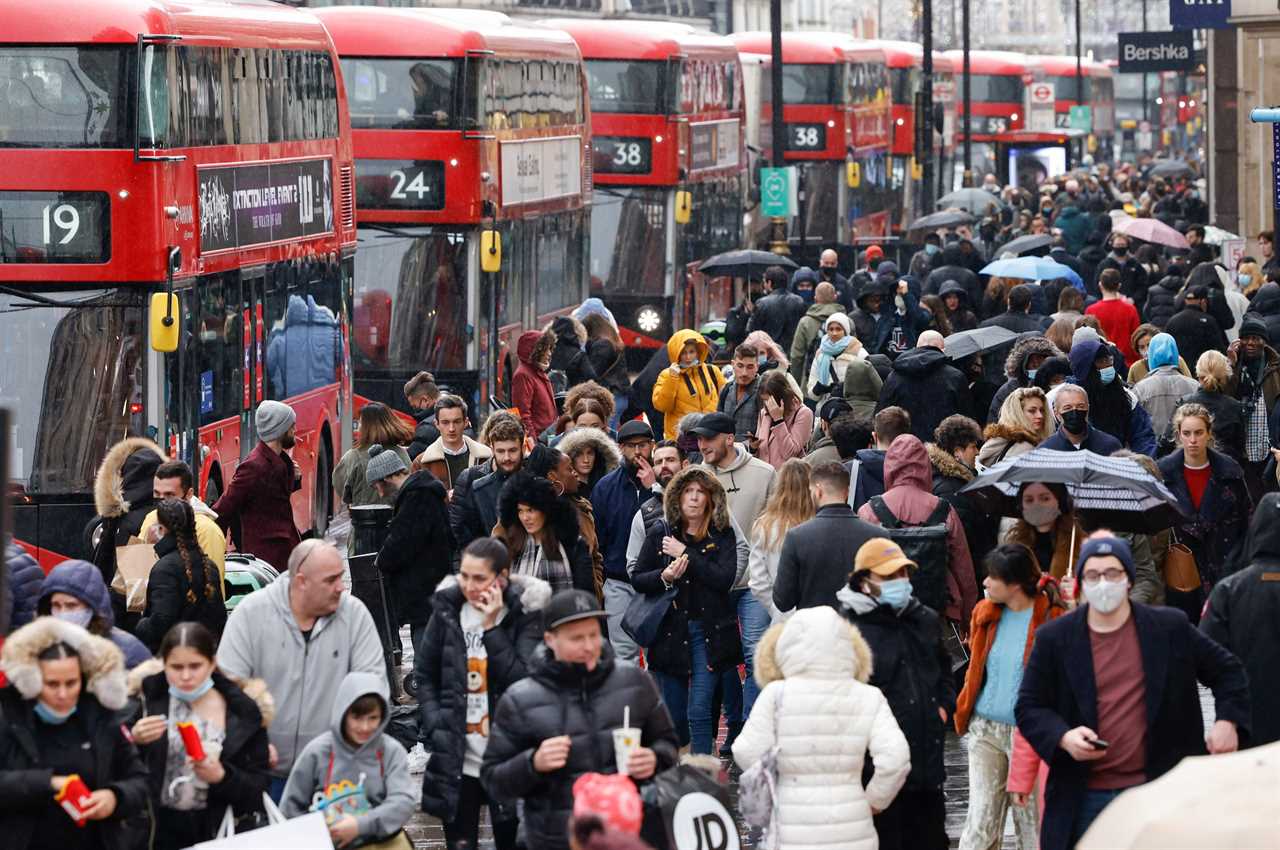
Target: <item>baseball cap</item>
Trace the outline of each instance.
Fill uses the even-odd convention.
[[[819,419],[825,421],[829,422],[833,420],[841,414],[851,412],[852,408],[848,401],[842,397],[836,396],[830,396],[818,405],[818,411]]]
[[[872,538],[861,546],[855,556],[854,571],[868,570],[877,575],[884,576],[891,575],[904,567],[915,569],[917,565],[907,557],[899,545],[887,538]]]
[[[617,433],[617,440],[620,444],[623,440],[641,438],[650,440],[654,440],[654,434],[650,426],[642,420],[636,419],[622,424]]]
[[[865,256],[867,260],[878,257],[883,258],[884,254],[883,249],[877,244],[872,244],[865,249]]]
[[[550,630],[574,621],[607,616],[607,612],[601,607],[594,594],[577,589],[559,591],[552,597],[544,612],[544,629]]]
[[[1186,296],[1200,300],[1208,299],[1208,288],[1202,285],[1196,285],[1187,289]]]
[[[716,412],[705,415],[691,431],[696,435],[706,437],[712,437],[724,434],[734,434],[736,430],[735,418],[725,413]]]

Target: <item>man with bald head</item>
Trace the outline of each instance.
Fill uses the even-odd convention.
[[[852,287],[847,278],[838,272],[839,255],[835,249],[825,249],[820,256],[819,274],[823,282],[831,283],[836,289],[837,299],[846,311],[854,309]]]
[[[893,363],[893,370],[883,385],[876,411],[892,406],[901,407],[910,414],[911,432],[923,442],[932,441],[935,428],[945,417],[957,413],[972,416],[972,403],[967,377],[953,365],[943,350],[945,340],[936,330],[926,330],[918,337],[916,347],[902,353]]]
[[[311,739],[330,729],[332,701],[347,672],[368,672],[387,678],[382,649],[373,617],[361,601],[346,591],[344,559],[335,547],[321,540],[309,539],[296,546],[288,557],[288,571],[268,586],[245,597],[229,616],[217,653],[218,668],[226,675],[240,680],[262,678],[274,700],[276,712],[268,732],[273,754],[270,793],[278,801],[295,758]]]

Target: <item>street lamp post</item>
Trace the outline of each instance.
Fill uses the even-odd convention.
[[[963,182],[966,187],[973,185],[971,146],[972,125],[971,104],[970,35],[970,0],[962,0],[962,52],[963,56],[962,71],[963,122],[964,130],[963,157],[964,168]]]
[[[782,0],[770,0],[771,60],[771,101],[772,105],[771,124],[772,145],[771,166],[781,168],[785,166],[785,147],[787,142],[784,117],[783,86],[782,15]],[[772,224],[771,250],[780,254],[788,254],[787,220],[782,217],[773,217]]]
[[[922,124],[920,136],[924,141],[924,148],[922,166],[923,205],[921,210],[926,213],[932,208],[935,190],[933,181],[933,37],[932,0],[922,0],[922,69],[923,73],[922,90],[923,110],[918,119]],[[917,157],[921,153],[917,149]]]

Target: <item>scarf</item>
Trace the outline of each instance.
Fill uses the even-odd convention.
[[[568,561],[568,557],[562,545],[558,545],[558,559],[547,557],[542,546],[531,536],[526,538],[525,546],[512,566],[511,573],[515,575],[525,575],[537,577],[549,583],[553,593],[573,589],[572,575]]]
[[[828,335],[824,335],[821,340],[817,365],[817,383],[821,384],[831,382],[833,378],[833,360],[841,355],[856,339],[851,335],[846,335],[838,341],[832,341]]]

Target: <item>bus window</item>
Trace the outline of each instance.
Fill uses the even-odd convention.
[[[971,100],[975,102],[994,103],[1022,103],[1024,86],[1020,76],[1016,75],[993,75],[971,74]]]
[[[664,95],[667,62],[653,60],[645,61],[589,60],[584,63],[588,79],[592,111],[610,113],[662,114],[665,110],[668,99]]]
[[[783,92],[784,104],[832,104],[837,102],[836,79],[837,66],[830,64],[784,64],[783,79]],[[770,102],[772,89],[771,85],[762,85],[762,92],[765,102]]]
[[[592,290],[613,293],[656,296],[665,295],[667,271],[665,267],[666,237],[666,189],[660,188],[597,186],[594,191],[591,209],[591,268]]]
[[[207,277],[199,282],[197,288],[198,305],[197,332],[200,354],[197,368],[201,426],[240,415],[242,405],[244,356],[241,285],[237,272]]]
[[[268,270],[266,299],[264,304],[265,346],[265,363],[269,398],[283,399],[335,382],[342,355],[342,343],[335,301],[339,284],[338,268],[332,264],[305,261],[275,264]]]
[[[0,146],[51,148],[122,148],[131,146],[132,132],[129,89],[135,50],[132,44],[126,47],[0,46]]]
[[[447,59],[351,58],[343,58],[341,62],[348,95],[353,129],[451,129],[460,127],[456,89],[459,61]]]
[[[567,212],[543,218],[535,225],[540,231],[537,241],[537,254],[536,310],[538,317],[557,310],[568,304],[578,304],[584,296],[582,275],[583,215],[579,212]]]

